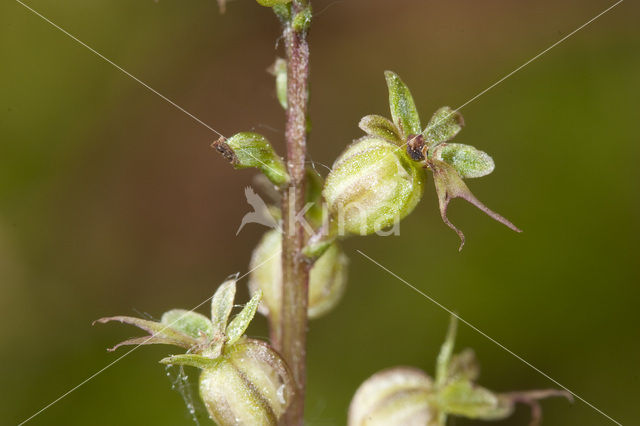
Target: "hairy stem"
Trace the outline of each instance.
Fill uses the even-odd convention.
[[[306,124],[308,94],[309,50],[305,31],[295,31],[290,22],[284,24],[283,33],[288,64],[287,73],[287,96],[288,104],[286,129],[287,163],[290,180],[288,188],[284,191],[283,204],[283,243],[282,247],[283,277],[282,312],[276,344],[292,371],[297,389],[285,419],[287,425],[303,425],[306,372],[306,346],[308,287],[308,265],[303,259],[302,252],[305,242],[305,235],[303,223],[296,219],[296,214],[303,210],[305,199]],[[294,0],[292,4],[293,17],[306,6],[306,1]]]

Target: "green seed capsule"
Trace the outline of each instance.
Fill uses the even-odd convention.
[[[281,234],[274,230],[266,233],[254,251],[250,267],[252,271],[249,281],[249,289],[252,295],[260,288],[264,295],[257,311],[270,318],[272,322],[277,321],[281,310],[282,286],[282,268],[281,257],[277,254],[281,252],[282,242]],[[309,279],[309,301],[308,312],[309,318],[317,318],[330,311],[339,301],[343,295],[347,280],[347,258],[337,243],[332,243],[328,249],[320,256],[311,269]]]
[[[432,395],[433,387],[431,378],[419,369],[406,367],[398,367],[382,371],[375,374],[365,381],[357,390],[351,402],[349,409],[348,426],[426,426],[437,425],[437,415],[428,402]]]
[[[244,337],[245,332],[254,316],[263,293],[259,290],[239,313],[231,319],[236,289],[236,281],[232,279],[221,284],[211,299],[211,320],[201,314],[181,309],[174,309],[165,313],[160,322],[125,316],[108,317],[99,319],[100,323],[115,321],[134,325],[148,332],[148,336],[137,337],[123,341],[114,348],[125,345],[167,344],[187,349],[186,353],[172,355],[161,360],[161,364],[196,367],[202,370],[199,385],[200,395],[212,419],[221,426],[243,425],[276,426],[290,403],[295,387],[291,373],[285,362],[276,351],[264,342]]]
[[[290,374],[280,356],[265,343],[255,340],[247,339],[231,347],[223,353],[219,363],[202,371],[200,379],[200,394],[212,419],[220,425],[243,425],[274,426],[278,424],[278,420],[285,411],[292,396],[293,386],[290,380]]]
[[[337,159],[325,183],[323,195],[337,224],[339,233],[366,235],[394,225],[411,212],[422,197],[426,175],[420,165],[409,158],[404,149],[377,137],[365,136],[354,143]]]

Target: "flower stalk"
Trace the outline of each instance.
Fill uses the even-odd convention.
[[[273,344],[281,353],[291,369],[296,387],[295,396],[285,416],[285,423],[289,425],[302,425],[303,419],[306,375],[306,344],[309,266],[303,259],[302,251],[306,242],[305,230],[302,223],[296,219],[297,214],[303,210],[305,202],[305,174],[309,62],[309,48],[307,40],[307,25],[300,25],[295,17],[308,15],[310,4],[304,0],[294,0],[291,4],[291,19],[283,23],[283,37],[285,44],[287,67],[287,97],[286,128],[287,166],[290,180],[282,198],[283,228],[282,256],[283,286],[282,302],[283,309],[278,330],[273,333]]]

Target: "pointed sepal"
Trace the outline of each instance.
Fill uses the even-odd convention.
[[[523,232],[505,218],[491,210],[473,195],[455,169],[450,165],[442,161],[432,160],[427,163],[433,172],[434,180],[439,201],[439,205],[442,219],[447,225],[457,233],[461,241],[459,251],[464,246],[465,238],[463,233],[448,220],[447,213],[448,205],[453,198],[462,198],[475,206],[492,218],[517,232]]]
[[[371,136],[377,136],[395,144],[400,145],[404,143],[399,130],[395,124],[385,117],[378,115],[367,115],[360,120],[359,127],[366,133]]]
[[[453,167],[462,178],[476,178],[488,175],[494,171],[495,164],[492,158],[485,152],[479,150],[472,146],[455,143],[444,143],[435,149],[434,158],[445,162]]]
[[[464,119],[460,113],[447,106],[438,109],[432,117],[423,133],[427,145],[434,146],[452,139],[458,134],[464,125]]]
[[[214,334],[213,325],[207,317],[199,313],[182,309],[174,309],[164,313],[161,318],[161,323],[196,339],[208,338],[212,338]]]
[[[205,369],[213,367],[220,363],[220,359],[211,358],[204,356],[196,354],[177,354],[161,359],[159,362],[163,364],[171,366],[174,365],[189,366],[199,368],[204,370]]]
[[[226,329],[227,344],[231,345],[238,341],[243,335],[254,317],[258,307],[262,298],[262,290],[258,290],[240,312],[234,318],[228,325]]]
[[[225,335],[225,331],[232,310],[234,305],[234,301],[236,290],[236,281],[233,279],[225,282],[219,286],[212,298],[211,307],[211,315],[213,326],[213,334],[219,338]]]
[[[458,380],[448,384],[438,392],[438,405],[441,410],[449,415],[463,416],[472,419],[500,419],[505,418],[512,414],[513,410],[513,405],[508,403],[487,389],[475,385],[471,382],[466,380]]]
[[[531,409],[531,417],[530,426],[537,426],[541,424],[542,413],[542,409],[540,405],[540,400],[552,397],[564,397],[570,402],[574,401],[573,395],[569,392],[565,390],[549,389],[544,390],[538,390],[514,392],[498,394],[499,404],[503,407],[508,407],[509,412],[513,412],[515,408],[515,403],[522,403],[528,405]],[[489,412],[483,417],[478,417],[483,420],[500,420],[506,417],[499,412]]]
[[[441,387],[445,384],[449,377],[450,365],[453,353],[457,331],[457,316],[452,315],[450,319],[447,335],[444,342],[441,347],[439,354],[437,358],[435,382],[437,388]]]
[[[128,324],[133,325],[149,333],[149,335],[126,340],[109,349],[111,352],[121,346],[130,345],[167,344],[185,348],[188,349],[198,344],[198,340],[170,327],[162,323],[128,316],[115,316],[113,317],[107,317],[96,320],[97,323],[105,323],[115,321]]]
[[[393,121],[402,133],[403,139],[406,139],[409,135],[420,134],[422,131],[420,120],[413,98],[408,88],[398,75],[391,71],[384,71],[389,93],[389,101],[391,113]]]

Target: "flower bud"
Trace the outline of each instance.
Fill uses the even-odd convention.
[[[348,426],[372,426],[376,425],[385,426],[423,426],[437,425],[437,414],[429,403],[432,394],[433,386],[431,378],[419,369],[407,367],[396,367],[376,373],[364,382],[357,390],[350,404],[348,418]]]
[[[262,314],[269,317],[272,322],[277,321],[281,311],[282,299],[282,267],[280,254],[282,246],[282,236],[280,232],[274,230],[266,233],[254,251],[251,261],[250,269],[252,270],[249,280],[249,289],[252,295],[260,289],[263,293],[263,298],[258,310]],[[309,318],[317,318],[331,310],[340,300],[345,290],[347,279],[347,258],[337,243],[332,243],[328,249],[319,257],[310,270],[309,283],[309,299],[308,312]]]
[[[352,234],[367,235],[388,227],[398,222],[412,211],[422,196],[426,175],[420,165],[410,159],[404,150],[378,137],[365,136],[350,146],[336,161],[331,172],[327,177],[323,193],[330,211],[337,223],[339,233],[347,232]]]

